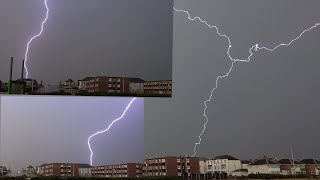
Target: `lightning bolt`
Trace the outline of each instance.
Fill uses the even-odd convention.
[[[28,41],[26,50],[25,55],[25,61],[24,68],[26,72],[26,77],[27,79],[29,74],[27,66],[28,54],[30,46],[30,45],[34,39],[39,38],[37,37],[41,36],[42,33],[44,28],[44,24],[45,24],[48,18],[49,14],[49,9],[47,4],[47,0],[44,0],[44,2],[46,9],[46,14],[45,18],[42,22],[40,32],[32,37],[29,41]]]
[[[208,107],[207,104],[209,102],[213,99],[213,95],[214,91],[218,88],[219,80],[220,80],[229,76],[233,69],[235,61],[236,62],[251,62],[251,57],[255,54],[253,53],[259,50],[264,50],[272,52],[283,46],[287,47],[291,45],[294,42],[299,39],[307,32],[319,26],[320,26],[320,23],[317,23],[309,28],[302,31],[298,36],[287,43],[282,43],[272,48],[270,48],[262,46],[261,47],[257,44],[253,45],[249,50],[249,55],[246,59],[242,59],[234,58],[230,55],[230,51],[232,47],[231,38],[226,35],[220,32],[218,27],[214,25],[211,25],[201,18],[197,16],[193,17],[193,19],[189,12],[189,11],[177,9],[174,6],[173,9],[177,12],[187,14],[189,20],[193,21],[197,20],[204,24],[206,26],[212,29],[215,29],[216,32],[219,36],[227,39],[229,45],[227,50],[227,54],[232,63],[228,71],[224,74],[217,77],[215,81],[215,85],[213,89],[211,90],[209,98],[204,101],[204,105],[203,116],[205,118],[205,122],[203,126],[203,128],[199,136],[198,137],[199,141],[194,144],[193,152],[194,151],[192,156],[194,156],[197,154],[196,149],[198,145],[200,145],[202,139],[201,138],[206,129],[209,120],[206,114],[206,111]]]
[[[133,102],[136,98],[133,98],[129,103],[125,109],[120,117],[112,121],[107,128],[101,131],[99,131],[89,136],[88,140],[87,144],[88,142],[88,146],[90,151],[90,164],[92,167],[92,161],[93,153],[90,142],[91,138],[99,134],[100,134],[104,133],[110,129],[113,124],[123,118],[127,111],[130,107]]]

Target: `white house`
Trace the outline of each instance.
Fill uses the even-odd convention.
[[[44,168],[46,164],[41,164],[43,165],[37,166],[37,174],[41,175],[44,174],[45,170],[45,168]]]
[[[199,158],[199,166],[200,174],[206,174],[208,172],[207,168],[207,164],[206,163],[208,159],[203,157],[204,158]]]
[[[277,162],[269,158],[265,158],[256,160],[252,163],[251,163],[247,166],[248,168],[248,174],[281,174],[280,168],[280,164]]]
[[[228,177],[232,172],[238,169],[241,169],[241,162],[240,160],[229,155],[220,155],[222,156],[217,156],[210,160],[207,160],[207,171],[212,173],[216,172],[223,173],[227,173]]]

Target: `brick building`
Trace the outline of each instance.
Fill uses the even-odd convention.
[[[94,77],[88,78],[84,80],[81,81],[82,87],[81,87],[84,91],[91,92],[100,92],[117,93],[121,93],[125,92],[129,93],[130,92],[129,87],[130,82],[140,82],[144,80],[138,78],[120,77],[115,77],[97,76],[99,77]]]
[[[185,157],[168,156],[164,157],[158,157],[146,159],[144,161],[143,172],[143,176],[182,176],[184,172],[185,173],[187,172],[193,174],[199,174],[199,158],[197,157]]]
[[[315,159],[304,159],[300,161],[301,163],[305,164],[305,167],[306,175],[311,176],[320,176],[320,161]]]
[[[138,163],[127,163],[125,164],[117,164],[100,166],[96,166],[91,168],[91,170],[92,176],[105,177],[142,177],[142,164]]]
[[[50,164],[42,164],[42,165],[38,167],[38,173],[43,176],[79,176],[79,164],[71,163],[52,163]]]
[[[171,94],[172,92],[172,81],[170,80],[159,80],[157,81],[148,81],[144,82],[144,93],[151,94]]]
[[[305,165],[302,163],[298,161],[290,159],[282,159],[277,162],[280,164],[280,170],[283,175],[290,175],[305,174]]]

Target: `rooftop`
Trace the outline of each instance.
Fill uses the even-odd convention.
[[[251,165],[262,165],[275,164],[279,164],[279,163],[269,158],[262,158],[264,159],[260,159],[253,161],[255,162],[248,164]]]
[[[281,159],[277,162],[280,164],[303,164],[300,162],[295,160],[289,159]]]
[[[300,161],[301,163],[306,164],[313,164],[320,165],[320,161],[313,158],[314,159],[304,159]]]
[[[213,160],[222,159],[235,160],[240,160],[232,156],[228,155],[219,155],[221,156],[217,156],[213,158]]]

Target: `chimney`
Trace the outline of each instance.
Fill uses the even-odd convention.
[[[22,66],[21,77],[21,81],[23,81],[24,77],[24,68],[25,60],[22,61]]]

